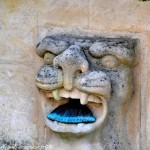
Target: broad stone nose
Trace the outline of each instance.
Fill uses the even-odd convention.
[[[77,71],[85,72],[87,71],[89,66],[88,61],[87,61],[83,51],[82,51],[81,47],[80,47],[77,45],[73,45],[71,46],[61,54],[56,57],[55,58],[53,62],[54,66],[58,66],[58,67],[62,68],[64,77],[64,81],[63,85],[66,90],[71,90],[73,88],[73,84],[74,76]]]

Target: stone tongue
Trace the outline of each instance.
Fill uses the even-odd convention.
[[[89,108],[87,106],[83,105],[80,104],[80,100],[74,99],[75,100],[70,100],[69,103],[65,104],[59,106],[55,109],[49,114],[48,115],[47,117],[49,120],[56,121],[63,123],[70,124],[87,123],[92,123],[96,121],[96,120],[93,115]]]

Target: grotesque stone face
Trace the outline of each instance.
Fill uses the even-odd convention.
[[[63,133],[84,134],[100,131],[108,135],[110,133],[115,134],[116,132],[115,125],[117,121],[116,117],[121,110],[124,104],[131,99],[133,90],[132,69],[134,58],[134,47],[132,40],[126,39],[89,38],[80,38],[64,36],[56,36],[54,37],[45,37],[37,46],[37,54],[45,59],[45,65],[42,66],[38,72],[36,78],[36,83],[39,88],[43,90],[49,99],[49,105],[46,106],[45,114],[47,127],[48,126],[54,131]],[[101,127],[105,122],[105,126]]]

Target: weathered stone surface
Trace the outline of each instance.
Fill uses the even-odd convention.
[[[16,144],[27,146],[28,145],[36,145],[38,141],[38,132],[37,128],[38,122],[38,110],[36,96],[36,89],[34,83],[34,78],[33,80],[34,74],[33,69],[30,67],[22,65],[16,65],[18,66],[13,65],[1,64],[0,67],[0,121],[0,146],[13,142]]]
[[[149,114],[150,108],[150,100],[149,102],[150,96],[150,91],[149,93],[150,87],[150,72],[148,72],[148,77],[147,88],[148,86],[147,90],[147,94],[146,103],[147,107],[146,112],[146,118],[143,119],[147,121],[145,122],[146,128],[146,135],[147,139],[146,140],[146,145],[148,149],[150,146],[150,118],[148,114]]]
[[[51,0],[34,0],[30,1],[18,0],[0,0],[0,61],[1,65],[0,69],[5,73],[1,73],[0,82],[1,87],[0,90],[0,124],[3,128],[0,129],[0,135],[5,132],[7,137],[11,137],[18,140],[25,138],[32,142],[34,138],[27,138],[25,135],[30,135],[33,137],[33,131],[28,129],[26,133],[24,128],[22,131],[22,122],[24,122],[26,127],[30,124],[32,126],[32,120],[29,116],[28,112],[35,111],[38,109],[34,107],[27,107],[21,110],[23,103],[30,99],[29,93],[34,93],[35,88],[30,89],[30,86],[35,85],[34,76],[34,70],[38,70],[43,63],[43,60],[36,56],[35,51],[36,44],[42,40],[47,35],[62,32],[63,35],[69,31],[70,32],[78,36],[84,36],[84,33],[82,34],[76,32],[76,28],[80,28],[82,30],[88,29],[89,35],[95,34],[107,37],[115,37],[124,35],[130,37],[138,37],[140,42],[139,46],[141,61],[137,63],[140,64],[142,68],[136,67],[138,71],[134,71],[136,76],[135,80],[138,84],[136,86],[136,90],[138,94],[134,96],[132,102],[131,100],[128,116],[128,133],[132,141],[137,145],[136,150],[140,149],[145,150],[150,149],[150,142],[149,107],[149,79],[150,61],[149,57],[150,43],[150,1],[144,2],[136,0],[122,0],[114,1],[110,0],[106,1],[94,0],[63,0],[59,1]],[[37,131],[40,131],[40,143],[45,143],[46,139],[49,139],[49,129],[45,128],[42,120]],[[15,126],[13,131],[10,124],[10,116],[18,116],[17,122],[20,122],[19,126]],[[25,70],[20,72],[17,80],[13,80],[11,77],[10,68],[15,75],[21,67]],[[22,111],[26,113],[28,117],[21,119],[20,114]],[[21,79],[26,75],[30,82]],[[18,98],[21,102],[21,106],[14,100]],[[20,64],[31,65],[31,67],[22,67]],[[31,94],[34,100],[38,95]],[[81,45],[80,40],[74,44]],[[38,99],[43,100],[42,93]],[[139,129],[138,119],[141,121]],[[19,81],[22,80],[22,84],[14,81]],[[40,114],[39,119],[43,118],[42,114]],[[9,131],[3,130],[5,126]],[[9,112],[6,120],[6,112]],[[5,99],[5,104],[3,107],[4,97]],[[138,147],[138,143],[140,143],[140,148]],[[27,134],[20,134],[24,132]],[[8,144],[10,142],[4,141]],[[141,110],[140,114],[137,113]],[[11,138],[5,138],[9,140]],[[140,108],[138,106],[140,103]]]
[[[15,61],[27,62],[30,63],[34,61],[34,53],[36,36],[36,28],[37,18],[37,14],[34,10],[34,8],[32,11],[33,5],[29,6],[34,3],[30,2],[32,3],[21,3],[21,1],[13,0],[11,1],[7,0],[5,1],[0,1],[0,50],[0,60],[4,60],[16,62]]]
[[[66,0],[57,0],[59,1],[51,0],[46,0],[40,1],[38,0],[37,4],[38,18],[38,26],[46,27],[53,26],[73,27],[82,28],[87,28],[88,26],[88,0],[82,0],[82,2],[79,0],[72,0],[74,1]]]
[[[146,58],[144,59],[142,59],[142,70],[143,70],[141,74],[142,78],[141,79],[142,83],[141,88],[142,93],[141,96],[141,134],[142,132],[141,137],[141,141],[143,145],[143,149],[144,147],[146,150],[150,148],[150,118],[149,116],[150,106],[149,102],[150,98],[149,90],[150,92],[150,58],[149,60],[150,52],[150,45],[144,46],[144,42],[142,45],[142,47],[144,51],[142,54],[142,58]],[[142,150],[142,145],[141,148]]]
[[[127,127],[131,129],[127,120],[131,120],[126,118],[132,98],[137,91],[134,91],[134,78],[133,74],[134,70],[134,66],[135,54],[139,53],[135,49],[138,40],[130,38],[114,38],[90,37],[86,36],[82,38],[80,36],[79,38],[72,35],[68,36],[67,34],[46,37],[37,46],[37,53],[41,58],[41,52],[43,57],[47,52],[44,45],[48,45],[49,41],[52,45],[57,42],[56,46],[61,48],[59,43],[62,39],[69,43],[67,48],[60,52],[55,56],[51,65],[45,65],[37,72],[36,83],[37,87],[46,93],[46,96],[50,98],[49,101],[45,102],[43,109],[46,125],[53,131],[57,132],[56,136],[49,139],[47,144],[51,145],[55,149],[59,148],[55,141],[60,141],[62,143],[61,148],[65,150],[71,148],[76,149],[75,145],[78,144],[81,150],[85,146],[87,150],[96,149],[104,150],[107,149],[126,149],[134,150],[139,148],[139,143],[135,144],[139,136],[139,132],[135,132],[134,142],[133,143],[128,132]],[[135,119],[135,125],[139,130],[139,120]],[[88,124],[82,121],[83,120],[91,121],[91,117],[93,122]],[[52,47],[48,46],[48,51],[54,53]],[[139,116],[140,112],[139,109],[135,110]],[[136,107],[139,108],[139,103],[136,103]],[[86,116],[87,111],[90,115],[90,119],[88,115]],[[74,138],[74,140],[70,142],[70,138]],[[65,137],[60,136],[64,133]],[[82,120],[78,119],[82,116]],[[80,135],[80,139],[76,138]],[[137,95],[138,98],[136,102],[140,99]],[[94,145],[96,143],[100,145]]]
[[[89,25],[90,29],[97,30],[102,30],[106,31],[110,30],[117,31],[123,31],[140,32],[143,30],[150,30],[150,25],[149,27],[150,21],[150,16],[149,18],[150,12],[149,10],[150,6],[150,2],[141,2],[137,0],[120,0],[116,2],[116,1],[109,0],[106,2],[107,1],[92,0],[94,1],[89,1],[89,18],[90,16],[89,23],[90,21]]]

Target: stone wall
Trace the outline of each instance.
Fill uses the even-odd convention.
[[[136,69],[135,74],[136,95],[131,103],[131,108],[129,108],[129,126],[128,130],[131,135],[138,150],[146,150],[150,149],[150,119],[149,115],[150,105],[149,98],[150,100],[150,58],[149,60],[150,52],[150,2],[144,2],[136,0],[81,0],[34,0],[30,1],[20,0],[0,0],[0,119],[0,146],[9,145],[13,143],[24,146],[29,145],[44,145],[46,141],[49,132],[42,120],[41,104],[40,101],[45,98],[37,89],[35,85],[35,75],[43,60],[38,57],[35,52],[36,44],[47,35],[60,32],[64,33],[69,32],[75,32],[83,31],[97,34],[102,36],[111,37],[124,36],[135,37],[139,39],[139,64]],[[141,120],[139,124],[136,124],[137,120]]]

